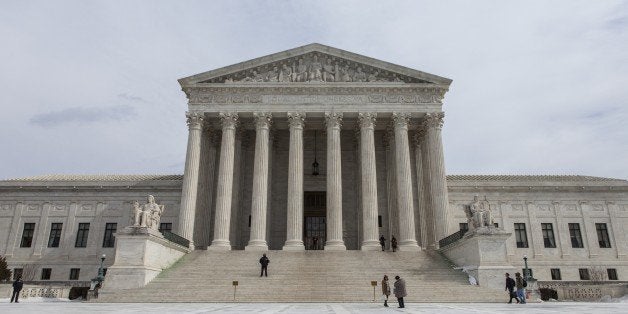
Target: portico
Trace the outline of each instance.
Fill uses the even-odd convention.
[[[305,250],[304,193],[315,191],[324,192],[325,202],[325,242],[318,244],[326,250],[380,250],[378,239],[381,233],[388,239],[395,235],[402,251],[413,251],[436,246],[439,239],[447,235],[447,195],[440,129],[443,125],[442,100],[451,80],[317,44],[312,44],[182,79],[180,83],[189,100],[187,118],[189,134],[178,230],[198,248],[217,250],[243,249],[250,250]],[[320,174],[313,174],[311,166],[315,159],[320,162]]]

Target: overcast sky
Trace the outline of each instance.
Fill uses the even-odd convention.
[[[447,173],[452,174],[581,174],[628,179],[628,1],[294,1],[124,1],[1,1],[0,8],[0,179],[55,173],[89,174],[94,173],[183,173],[187,136],[185,120],[186,100],[176,79],[315,42],[453,79],[445,101],[446,120],[443,133]]]

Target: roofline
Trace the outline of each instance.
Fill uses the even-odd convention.
[[[306,45],[275,53],[216,69],[186,77],[177,80],[183,89],[184,88],[196,83],[220,76],[249,69],[249,68],[277,61],[315,51],[324,53],[341,58],[344,58],[356,62],[368,63],[370,65],[376,67],[388,68],[392,71],[420,79],[431,81],[437,84],[449,87],[453,80],[447,78],[424,72],[373,58],[317,43],[313,43]]]

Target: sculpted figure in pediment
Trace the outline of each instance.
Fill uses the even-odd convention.
[[[283,64],[278,78],[279,82],[290,82],[292,81],[292,77],[293,71],[292,73],[292,68],[287,65],[288,64]]]
[[[336,71],[335,73],[335,68],[331,63],[331,59],[327,58],[325,63],[323,66],[323,81],[328,82],[333,82],[335,81],[335,77]]]
[[[350,75],[348,66],[343,66],[345,67],[342,67],[340,71],[341,71],[340,76],[341,74],[341,81],[344,82],[351,82],[352,80],[351,75]]]
[[[278,74],[278,69],[275,65],[272,70],[269,71],[266,77],[266,81],[271,82],[277,82],[279,81],[278,77],[279,73]]]
[[[322,65],[318,60],[318,56],[315,54],[311,63],[310,62],[309,75],[309,81],[322,81]]]
[[[361,67],[358,66],[356,71],[353,77],[353,81],[356,82],[365,82],[367,78],[365,73],[363,72]]]
[[[293,81],[300,82],[306,82],[308,78],[307,68],[308,68],[303,59],[301,57],[298,61],[298,65],[296,67],[296,79]]]

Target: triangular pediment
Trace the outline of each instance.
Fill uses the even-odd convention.
[[[268,83],[272,84],[309,83],[363,83],[432,84],[448,86],[452,80],[431,74],[345,51],[335,48],[315,43],[247,61],[229,66],[187,77],[179,80],[180,84],[184,87],[199,84],[261,84]]]

